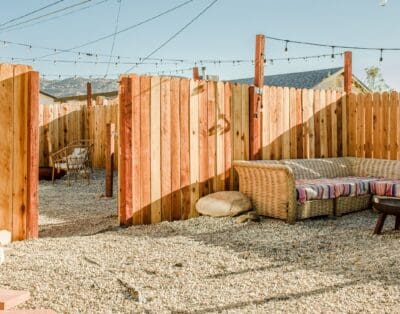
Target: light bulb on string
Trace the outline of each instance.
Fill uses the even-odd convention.
[[[332,51],[331,56],[332,62],[333,62],[335,58],[334,49],[336,47],[332,46]]]
[[[288,54],[288,45],[289,41],[287,40],[286,39],[285,44],[284,53],[286,57]]]
[[[379,64],[381,65],[383,61],[383,49],[380,49],[380,55]]]

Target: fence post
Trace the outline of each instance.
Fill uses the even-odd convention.
[[[105,175],[106,173],[105,181],[105,196],[108,197],[112,197],[113,195],[113,183],[114,161],[114,140],[115,128],[115,124],[111,123],[107,123],[106,126],[106,132],[105,155]]]
[[[345,51],[344,56],[344,90],[346,94],[350,94],[352,90],[352,52],[350,51]]]
[[[350,51],[345,51],[344,56],[344,86],[346,109],[346,117],[344,117],[346,125],[346,130],[348,130],[350,121],[349,121],[348,117],[350,116],[348,111],[349,109],[349,95],[351,94],[352,90],[352,52]],[[348,134],[342,134],[341,138],[342,146],[342,150],[341,155],[348,155],[350,148],[349,138]],[[342,115],[343,115],[343,111],[342,110]]]
[[[261,114],[260,110],[262,107],[262,91],[264,83],[264,61],[265,55],[264,51],[265,47],[265,36],[260,34],[256,36],[255,66],[254,82],[254,86],[250,86],[249,91],[249,118],[250,136],[249,142],[250,160],[257,160],[261,158],[261,137],[260,133],[261,127]]]
[[[87,82],[87,104],[88,110],[92,105],[92,91],[91,82]]]
[[[199,75],[199,71],[198,67],[193,67],[193,78],[194,80],[198,80],[200,79]]]

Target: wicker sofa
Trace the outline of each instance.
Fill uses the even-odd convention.
[[[233,165],[239,176],[239,190],[250,197],[254,207],[260,215],[283,219],[293,224],[296,220],[325,215],[340,215],[369,208],[371,204],[371,191],[364,195],[348,196],[343,196],[327,199],[308,200],[299,204],[296,186],[297,181],[306,180],[340,178],[345,177],[384,178],[390,180],[400,180],[400,161],[349,157],[339,157],[337,158],[309,159],[292,159],[276,161],[234,161]]]

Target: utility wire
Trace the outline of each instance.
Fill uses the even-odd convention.
[[[118,10],[115,27],[113,39],[111,48],[109,60],[107,66],[106,73],[104,77],[106,78],[109,72],[109,70],[113,54],[115,44],[116,34],[118,30],[119,20],[121,8],[122,2],[122,0],[119,0],[119,5]]]
[[[53,11],[39,16],[38,16],[21,22],[16,24],[12,24],[12,25],[1,28],[0,27],[0,31],[6,30],[16,26],[22,25],[42,18],[42,17],[46,17],[75,7],[80,6],[93,0],[86,0],[81,2]]]
[[[76,9],[66,13],[38,21],[27,25],[23,25],[19,27],[9,26],[13,28],[10,28],[0,32],[5,33],[10,32],[27,28],[36,25],[46,22],[56,19],[62,18],[69,15],[97,6],[111,0],[102,0],[102,1],[88,5],[84,7]]]
[[[0,24],[0,27],[5,25],[11,23],[29,16],[46,9],[64,1],[66,0],[59,0],[57,1],[56,1],[43,7],[37,9],[33,11],[27,13],[21,16],[14,18],[11,19],[7,21]]]
[[[119,31],[115,33],[115,35],[118,35],[122,33],[133,29],[152,21],[165,15],[191,3],[196,0],[188,0],[178,5],[153,16],[135,24],[120,30]],[[74,51],[73,50],[88,46],[89,45],[96,43],[114,36],[113,32],[112,34],[106,35],[80,45],[67,49],[60,50],[60,52],[52,53],[54,54],[49,54],[44,56],[38,57],[38,59],[43,58],[44,58],[58,54],[64,52],[69,52],[73,53]]]
[[[160,50],[175,38],[179,35],[192,24],[204,14],[214,5],[218,2],[218,0],[214,0],[207,6],[198,14],[182,27],[175,33],[166,40],[163,42],[156,48],[143,58],[141,62],[144,62]],[[137,65],[135,65],[126,70],[125,73],[126,73],[137,67]]]

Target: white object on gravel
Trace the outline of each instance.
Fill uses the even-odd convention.
[[[213,193],[201,198],[196,204],[196,209],[200,214],[215,217],[235,216],[241,213],[249,211],[252,207],[251,203],[248,197],[242,193],[237,191],[222,191],[220,192]]]
[[[9,231],[5,230],[0,230],[0,245],[3,246],[4,246],[11,243],[11,233]]]
[[[0,248],[0,265],[4,262],[5,258],[4,250],[1,246]]]

